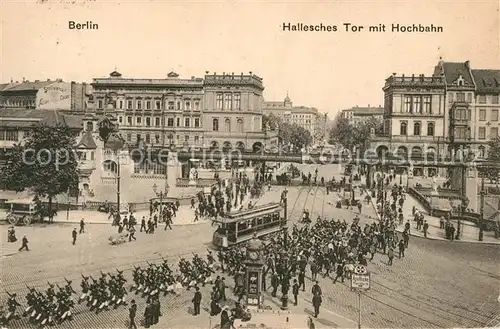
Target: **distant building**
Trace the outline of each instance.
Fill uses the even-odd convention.
[[[263,113],[266,115],[272,114],[278,117],[286,123],[299,125],[310,132],[313,139],[313,143],[323,142],[325,137],[326,122],[324,114],[320,114],[317,108],[302,106],[293,106],[293,103],[287,93],[284,101],[264,101],[263,108]]]
[[[5,108],[35,109],[56,110],[79,112],[85,111],[85,103],[86,95],[89,91],[88,85],[84,83],[65,82],[60,79],[54,80],[49,80],[44,81],[36,80],[32,82],[25,80],[21,82],[14,82],[0,85],[0,109]]]
[[[369,119],[372,118],[383,120],[384,110],[383,106],[373,107],[369,105],[366,107],[359,107],[357,106],[347,109],[341,111],[341,118],[348,119],[349,123],[355,125],[359,123],[364,122]]]

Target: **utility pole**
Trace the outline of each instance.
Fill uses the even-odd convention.
[[[479,238],[478,236],[479,241],[483,241],[483,234],[484,216],[484,212],[485,194],[484,175],[483,173],[481,180],[481,188],[480,195],[481,197],[480,202],[481,202],[480,206],[480,210],[479,229]]]

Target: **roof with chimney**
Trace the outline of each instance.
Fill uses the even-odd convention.
[[[78,148],[89,149],[95,149],[98,147],[97,146],[92,135],[92,133],[91,131],[87,131],[83,134],[82,138],[76,147]]]
[[[470,65],[470,61],[460,62],[445,62],[441,60],[435,68],[433,76],[439,76],[444,74],[447,87],[457,87],[461,86],[474,88],[474,80],[471,74]]]
[[[473,69],[472,72],[476,86],[476,91],[479,93],[487,93],[500,94],[500,70],[486,69]]]
[[[380,105],[377,107],[369,106],[365,107],[361,107],[357,106],[347,109],[341,111],[343,112],[352,112],[352,114],[356,116],[373,115],[383,115],[384,113],[384,108]]]

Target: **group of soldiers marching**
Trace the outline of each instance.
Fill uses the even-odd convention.
[[[27,287],[29,291],[26,295],[26,302],[27,306],[21,316],[28,317],[31,323],[43,326],[52,325],[73,319],[71,310],[75,306],[71,296],[75,293],[72,287],[72,281],[66,279],[66,283],[63,287],[49,283],[49,286],[45,293],[31,287]],[[2,324],[6,325],[12,320],[20,317],[20,313],[18,313],[18,309],[21,305],[17,300],[17,294],[7,292],[8,296],[7,305],[7,310],[0,318]],[[55,287],[57,286],[57,292]]]
[[[101,275],[97,280],[91,276],[85,276],[82,274],[82,280],[80,285],[82,289],[82,294],[77,303],[87,302],[87,306],[91,311],[95,311],[96,314],[104,310],[107,310],[111,307],[117,308],[121,305],[127,305],[126,300],[127,291],[124,286],[127,281],[123,275],[123,271],[117,270],[117,274],[101,272]]]

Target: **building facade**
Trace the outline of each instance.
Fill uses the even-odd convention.
[[[377,119],[381,121],[383,120],[384,110],[383,106],[373,107],[369,105],[366,107],[359,107],[357,106],[347,109],[341,111],[341,118],[347,119],[350,124],[354,125],[365,122],[370,119],[373,118]]]
[[[277,143],[277,133],[262,130],[262,94],[263,88],[262,79],[255,75],[209,74],[202,78],[181,79],[177,73],[171,71],[165,79],[147,79],[125,78],[118,72],[113,71],[108,78],[95,78],[92,84],[93,91],[88,110],[97,116],[106,114],[116,117],[121,132],[127,144],[132,145],[142,144],[154,148],[170,147],[195,148],[237,148],[247,150],[260,149]],[[96,123],[89,123],[89,130]]]
[[[5,108],[33,109],[56,110],[78,112],[84,112],[85,106],[86,95],[89,91],[89,86],[85,83],[65,82],[60,79],[54,80],[49,79],[45,81],[36,80],[32,82],[25,80],[22,82],[12,82],[8,84],[0,85],[0,109]]]
[[[445,119],[446,133],[449,143],[448,147],[449,155],[460,153],[465,154],[470,153],[480,158],[487,157],[488,143],[499,136],[499,119],[498,115],[500,108],[499,100],[500,90],[500,70],[484,69],[473,69],[469,61],[461,62],[447,62],[440,60],[434,71],[434,76],[443,76],[446,80],[446,101],[448,114]]]
[[[423,75],[407,77],[394,75],[388,78],[383,89],[384,95],[383,135],[372,135],[369,142],[370,148],[380,155],[387,152],[417,156],[422,153],[435,154],[439,157],[455,158],[468,155],[483,158],[488,155],[488,143],[499,136],[500,86],[500,70],[486,69],[473,69],[469,61],[461,62],[447,62],[440,60],[431,77],[427,77]]]
[[[110,115],[116,118],[121,133],[128,145],[137,145],[141,142],[150,147],[181,146],[186,144],[199,146],[203,145],[203,122],[202,118],[203,96],[203,79],[199,78],[182,79],[174,72],[170,72],[165,79],[149,79],[123,78],[119,72],[115,71],[106,78],[94,78],[92,84],[92,96],[88,103],[88,111],[97,116]]]
[[[376,151],[379,156],[389,153],[399,155],[403,157],[414,156],[420,156],[430,153],[438,155],[445,150],[445,136],[444,119],[446,112],[444,96],[446,85],[443,77],[427,77],[423,75],[415,76],[397,76],[395,74],[386,79],[383,89],[384,96],[383,133],[377,136],[372,135],[370,142],[370,148]],[[422,174],[428,170],[416,168]]]
[[[234,148],[257,152],[263,149],[273,149],[277,144],[278,139],[277,132],[269,130],[263,128],[262,124],[263,108],[262,109],[264,87],[261,78],[251,72],[247,74],[210,74],[206,73],[204,80],[204,135],[204,147],[229,149]]]
[[[295,124],[309,131],[313,139],[313,143],[318,143],[323,142],[325,137],[326,121],[324,114],[320,114],[317,108],[302,106],[294,106],[288,94],[283,101],[264,101],[263,108],[263,113],[267,115],[272,114],[280,118],[284,122],[291,124]]]

